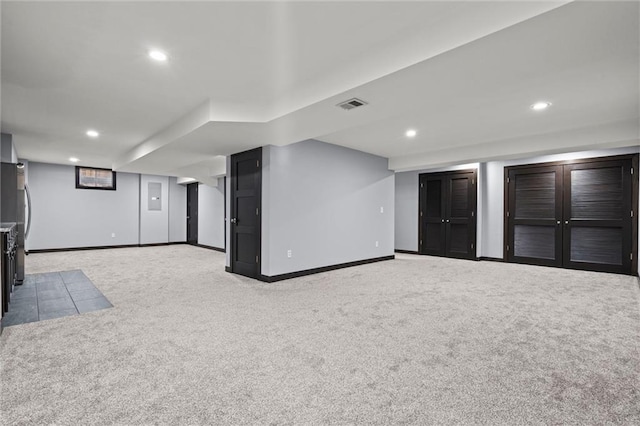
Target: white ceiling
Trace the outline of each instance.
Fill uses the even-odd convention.
[[[81,164],[126,171],[207,178],[224,170],[224,156],[262,145],[284,145],[312,138],[387,157],[392,170],[405,170],[509,156],[639,144],[640,7],[638,2],[417,1],[407,2],[20,2],[2,1],[1,6],[1,118],[2,132],[12,133],[21,159],[67,164],[70,156],[81,158]],[[366,100],[370,105],[346,113],[334,105],[355,96]],[[150,48],[164,48],[170,60],[156,64],[146,56]],[[537,100],[551,101],[552,107],[541,113],[528,108]],[[84,136],[89,127],[102,132],[96,141]],[[408,140],[403,134],[408,127],[417,129],[418,137]]]

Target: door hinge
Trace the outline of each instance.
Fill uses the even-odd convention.
[[[471,214],[472,217],[474,217],[474,211],[472,211]]]
[[[422,245],[422,240],[421,241],[420,239],[419,244]]]
[[[506,179],[507,184],[508,183],[510,183],[510,179],[508,176]]]
[[[506,247],[507,252],[508,251],[509,251],[510,248],[508,244]]]
[[[258,255],[256,255],[256,263],[258,263]]]
[[[633,166],[630,170],[632,176],[634,174],[634,170]]]
[[[259,208],[256,208],[256,214],[258,217],[259,213]]]
[[[471,181],[472,186],[474,183],[475,185],[475,181],[473,178]]]
[[[508,210],[506,216],[509,217],[510,217],[510,213]]]
[[[630,256],[630,260],[633,261],[633,253],[631,253]]]
[[[631,214],[631,218],[635,217],[634,216],[634,214],[633,209],[630,214]]]
[[[473,251],[474,247],[474,245],[472,242],[471,244],[471,248]]]
[[[423,183],[420,183],[420,187],[423,188]]]
[[[423,215],[423,213],[421,210],[420,212],[420,217],[424,216]]]
[[[257,168],[261,167],[260,166],[260,162],[261,161],[257,160]]]

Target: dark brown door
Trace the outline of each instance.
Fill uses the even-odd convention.
[[[508,261],[606,272],[631,273],[633,247],[632,234],[632,203],[632,158],[607,160],[602,158],[589,161],[584,160],[569,164],[507,167],[507,232],[506,251]]]
[[[187,243],[197,245],[198,243],[198,183],[192,183],[187,185]]]
[[[445,216],[446,208],[445,189],[446,179],[444,175],[440,174],[422,174],[420,177],[420,223],[419,242],[420,254],[445,256],[446,247],[446,229]]]
[[[260,274],[261,206],[261,172],[262,150],[259,148],[231,156],[231,226],[231,271],[246,276],[257,278]]]
[[[420,199],[419,253],[423,254],[462,258],[475,259],[476,255],[476,170],[454,172],[422,174],[420,178]]]
[[[447,197],[445,205],[446,209],[446,256],[452,257],[472,259],[476,259],[476,170],[472,171],[457,172],[447,176],[446,183],[446,189]]]
[[[563,220],[564,232],[564,265],[572,268],[623,273],[631,273],[631,260],[630,255],[632,251],[631,233],[631,160],[625,160],[584,163],[564,166],[564,216]]]
[[[553,266],[560,266],[562,262],[562,166],[537,167],[510,169],[508,173],[509,193],[509,205],[507,211],[507,219],[510,232],[507,247],[507,256],[509,261],[523,263]]]

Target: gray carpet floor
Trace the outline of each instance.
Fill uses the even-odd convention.
[[[28,255],[27,273],[81,269],[113,304],[114,308],[5,328],[0,341],[0,423],[5,424],[379,424],[640,424],[640,293],[636,277],[520,265],[403,255],[394,260],[267,284],[224,272],[224,254],[196,247],[182,245]]]

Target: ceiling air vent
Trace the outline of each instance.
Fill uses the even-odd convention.
[[[351,110],[368,104],[368,103],[362,100],[356,98],[352,98],[352,99],[342,102],[337,105],[338,106],[345,110]]]

